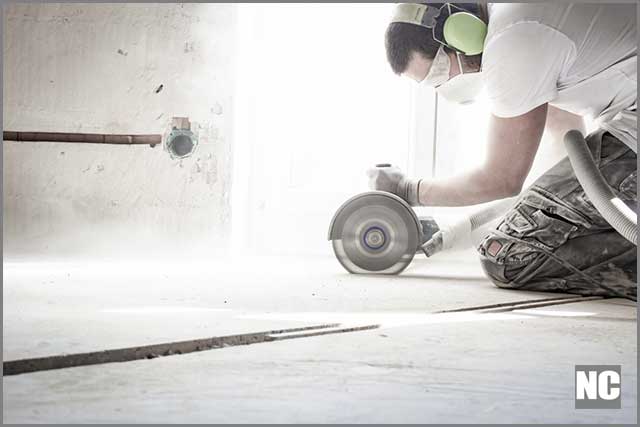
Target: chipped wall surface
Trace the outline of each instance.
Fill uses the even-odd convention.
[[[161,147],[3,141],[4,167],[4,256],[44,255],[55,258],[77,255],[116,257],[144,252],[149,255],[206,253],[224,248],[228,238],[231,165],[231,113],[233,82],[235,6],[218,4],[12,4],[4,7],[4,99],[4,130],[26,131],[121,133],[164,133],[172,116],[189,116],[199,134],[200,142],[194,157],[173,161]]]

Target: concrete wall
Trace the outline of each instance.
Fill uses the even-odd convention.
[[[181,161],[173,160],[158,146],[120,146],[34,142],[3,142],[4,166],[4,252],[9,258],[42,255],[54,258],[81,255],[116,257],[145,253],[151,255],[199,253],[205,255],[227,245],[230,209],[232,99],[234,68],[235,6],[211,4],[13,4],[4,6],[3,36],[4,82],[4,130],[117,133],[163,133],[172,116],[186,116],[197,123],[201,143],[195,156]]]

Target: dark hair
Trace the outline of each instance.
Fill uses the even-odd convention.
[[[385,36],[385,44],[387,59],[394,73],[399,74],[403,73],[407,68],[413,52],[421,54],[428,59],[434,58],[437,51],[441,45],[438,41],[434,40],[432,29],[427,28],[412,24],[399,22],[401,23],[391,23],[387,28]],[[435,30],[436,39],[443,40],[443,26],[444,22],[448,16],[447,8],[443,8],[441,14],[437,19]],[[481,15],[480,9],[477,3],[451,3],[477,15]],[[447,3],[422,3],[434,7],[439,8]],[[453,50],[445,46],[445,52],[452,52]],[[476,61],[479,61],[479,56],[476,57]]]

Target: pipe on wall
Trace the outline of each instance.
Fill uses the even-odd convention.
[[[104,134],[71,133],[49,132],[27,132],[3,131],[3,141],[10,141],[33,142],[51,142],[74,143],[116,144],[123,144],[127,145],[138,144],[147,144],[153,146],[162,143],[162,135],[158,134],[140,135]]]

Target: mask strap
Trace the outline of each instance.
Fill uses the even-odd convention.
[[[459,52],[456,51],[456,56],[459,68],[460,75],[461,74],[466,74],[463,70],[462,63],[461,61]]]

